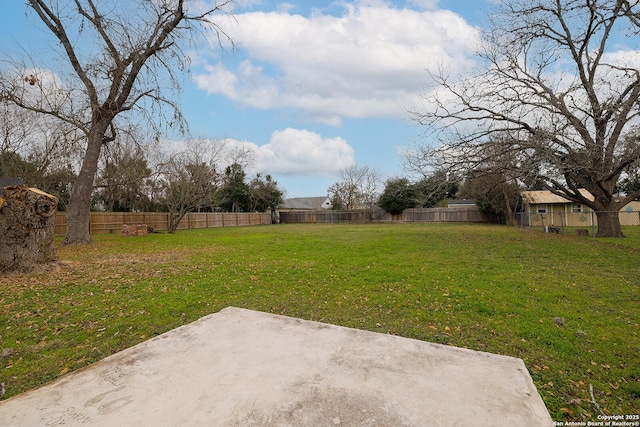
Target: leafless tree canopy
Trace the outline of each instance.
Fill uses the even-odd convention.
[[[342,169],[338,172],[340,177],[341,181],[334,184],[328,189],[333,205],[347,210],[360,209],[370,209],[376,202],[378,197],[381,178],[380,172],[367,166],[354,166]]]
[[[460,82],[452,82],[444,72],[432,76],[437,88],[422,108],[412,113],[413,119],[437,137],[441,145],[420,150],[414,155],[414,165],[429,157],[445,158],[449,165],[474,169],[498,158],[508,158],[504,168],[532,176],[555,193],[599,211],[613,213],[598,215],[599,235],[622,236],[616,210],[640,195],[640,191],[631,192],[620,198],[616,197],[616,185],[640,157],[639,129],[640,97],[640,54],[638,45],[640,28],[640,2],[628,0],[501,0],[493,17],[491,30],[486,33],[479,54],[481,71]],[[577,191],[585,187],[596,199],[588,200]],[[613,52],[616,44],[629,46],[628,52]]]
[[[158,177],[164,200],[169,210],[170,218],[169,233],[175,233],[180,222],[186,213],[200,208],[210,202],[221,183],[221,175],[217,169],[220,160],[223,147],[221,142],[202,139],[188,140],[186,150],[172,155],[159,166]]]
[[[46,64],[38,64],[38,58],[12,59],[0,75],[0,92],[2,101],[70,124],[85,135],[86,142],[81,169],[72,191],[67,213],[68,229],[65,243],[87,243],[91,241],[88,232],[91,193],[102,145],[113,141],[117,135],[117,116],[134,110],[143,115],[149,123],[164,125],[181,127],[184,123],[178,107],[166,91],[179,88],[178,71],[183,70],[189,65],[182,48],[203,28],[211,29],[221,38],[226,38],[215,22],[231,2],[222,0],[204,9],[198,9],[208,2],[189,2],[185,0],[117,0],[106,2],[91,0],[28,0],[28,7],[54,36],[53,48],[59,50],[60,58],[66,58],[58,69],[48,69]]]

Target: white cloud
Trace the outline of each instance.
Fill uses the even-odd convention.
[[[635,69],[640,69],[640,51],[636,50],[624,49],[612,52],[604,53],[603,59],[608,63],[613,64],[620,67],[627,67]]]
[[[283,130],[273,132],[270,139],[269,143],[259,146],[253,142],[228,139],[224,141],[225,149],[232,151],[238,147],[251,150],[254,154],[255,164],[251,169],[257,171],[264,171],[272,174],[310,176],[329,176],[341,169],[355,164],[353,148],[341,137],[326,138],[317,133],[306,130],[288,128]]]
[[[238,78],[231,72],[220,65],[206,65],[205,68],[206,74],[200,74],[195,76],[194,79],[198,86],[208,92],[215,92],[227,97],[232,97],[236,90]]]
[[[448,11],[399,9],[381,1],[347,4],[339,17],[316,11],[307,17],[282,11],[245,13],[235,15],[239,25],[226,29],[239,47],[245,59],[232,66],[220,62],[194,73],[196,84],[208,93],[222,95],[241,105],[264,109],[292,108],[300,111],[311,119],[339,127],[343,117],[361,118],[399,116],[404,115],[404,108],[418,97],[423,83],[426,79],[425,68],[435,71],[437,66],[455,69],[470,67],[470,51],[479,42],[478,32],[457,15]],[[422,7],[436,7],[436,0],[413,0]]]
[[[163,140],[163,151],[167,157],[182,151],[195,148],[203,158],[210,158],[222,169],[229,165],[240,152],[250,153],[248,157],[250,164],[246,168],[247,173],[264,172],[272,174],[300,176],[331,176],[341,169],[355,165],[355,152],[345,139],[339,137],[327,138],[315,132],[302,129],[285,128],[287,129],[272,132],[269,142],[261,146],[251,141],[228,138],[220,140],[213,140],[205,138],[198,138],[189,141],[179,140]]]

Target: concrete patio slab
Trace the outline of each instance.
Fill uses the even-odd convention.
[[[521,359],[469,350],[236,308],[228,308],[123,351],[43,387],[0,402],[0,426],[11,426],[394,426],[549,426],[553,423]]]

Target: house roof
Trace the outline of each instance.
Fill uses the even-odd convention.
[[[280,206],[281,209],[325,209],[329,207],[330,203],[328,197],[324,196],[320,197],[310,197],[294,198],[286,199]]]
[[[561,196],[555,194],[548,190],[540,190],[538,191],[525,191],[521,193],[523,201],[527,204],[561,204],[572,203],[574,202]],[[593,195],[585,189],[579,189],[580,194],[589,200],[593,201],[594,199]]]
[[[21,178],[13,177],[1,177],[0,175],[0,196],[2,196],[4,191],[4,187],[13,186],[23,185],[24,183]]]
[[[451,199],[447,201],[448,206],[475,206],[476,204],[476,200],[474,199]]]

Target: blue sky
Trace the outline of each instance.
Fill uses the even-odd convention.
[[[223,20],[221,24],[237,44],[237,49],[220,50],[204,45],[192,51],[191,79],[185,79],[181,101],[183,112],[189,122],[192,136],[226,140],[229,146],[241,145],[253,150],[255,162],[252,171],[270,173],[286,191],[286,197],[321,196],[338,178],[338,169],[355,165],[375,168],[386,178],[404,175],[400,152],[420,141],[420,130],[408,118],[407,110],[418,104],[428,82],[426,70],[444,65],[453,72],[465,70],[473,64],[472,50],[479,39],[478,29],[486,22],[492,0],[300,1],[237,0],[234,12],[235,21]],[[0,18],[0,44],[4,49],[18,39],[22,45],[37,46],[45,32],[34,29],[34,16],[26,20],[24,1],[3,2]]]

